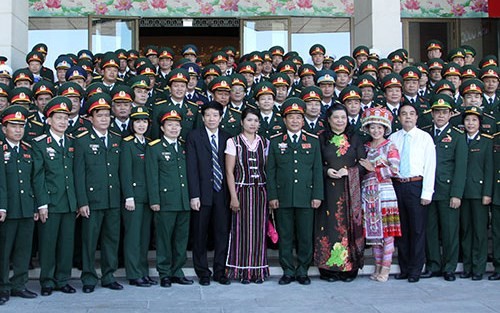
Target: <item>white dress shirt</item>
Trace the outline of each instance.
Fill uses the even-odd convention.
[[[410,177],[421,176],[423,177],[423,186],[421,195],[421,199],[432,200],[432,196],[434,192],[434,186],[436,163],[436,152],[434,143],[432,137],[426,132],[416,127],[415,127],[408,132],[410,136],[411,148]],[[403,149],[404,137],[407,132],[403,128],[390,136],[389,138],[396,146],[401,156],[403,156]]]

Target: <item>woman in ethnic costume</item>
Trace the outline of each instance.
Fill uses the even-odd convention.
[[[373,253],[375,260],[375,271],[369,278],[382,282],[387,281],[390,271],[394,249],[394,237],[401,237],[401,232],[397,199],[392,183],[391,178],[397,176],[399,169],[399,153],[395,145],[389,140],[384,137],[391,133],[392,114],[385,108],[369,108],[362,113],[362,128],[373,138],[365,146],[368,158],[360,160],[360,164],[367,170],[362,183],[362,204],[364,219],[364,231],[366,243],[373,246]]]
[[[226,172],[229,192],[231,197],[230,204],[232,215],[228,254],[226,265],[228,277],[238,279],[244,284],[252,282],[259,284],[269,275],[269,269],[267,261],[266,228],[268,217],[265,166],[268,147],[268,140],[258,135],[259,123],[259,111],[248,106],[242,113],[242,131],[239,135],[228,140],[226,150]]]
[[[358,161],[366,156],[362,141],[356,134],[352,134],[348,131],[347,110],[343,105],[334,104],[327,111],[327,117],[329,128],[319,136],[322,151],[325,195],[325,200],[321,207],[316,210],[314,235],[315,245],[314,260],[319,269],[321,279],[331,282],[338,280],[350,282],[357,276],[358,271],[363,265],[364,241],[362,223],[361,198],[360,191],[360,177],[362,177],[363,170]]]

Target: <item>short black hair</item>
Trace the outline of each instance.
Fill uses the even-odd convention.
[[[241,116],[241,120],[243,120],[250,114],[256,115],[259,119],[260,121],[260,111],[258,109],[250,107],[246,107],[242,112]]]
[[[202,116],[204,116],[207,109],[213,109],[219,111],[220,116],[222,117],[223,113],[223,105],[220,103],[216,101],[212,101],[207,103],[202,106],[201,111]]]

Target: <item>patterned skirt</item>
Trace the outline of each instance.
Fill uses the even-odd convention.
[[[242,186],[237,186],[236,190],[240,203],[240,211],[236,213],[232,213],[231,227],[226,265],[226,271],[229,278],[238,279],[263,279],[269,275],[269,269],[267,257],[266,234],[266,230],[268,218],[267,197],[266,189],[265,185],[246,185]]]
[[[379,183],[375,176],[368,176],[363,180],[362,187],[362,204],[364,219],[364,231],[367,244],[379,244],[383,243],[383,239],[389,237],[401,237],[401,230],[397,198],[393,187],[391,181]]]

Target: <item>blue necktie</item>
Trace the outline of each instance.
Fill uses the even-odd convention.
[[[410,177],[410,135],[407,133],[405,133],[404,138],[404,142],[403,142],[401,159],[400,166],[400,176],[406,178]]]
[[[222,171],[219,162],[217,145],[215,139],[215,134],[212,134],[211,139],[212,154],[212,158],[213,182],[213,186],[214,190],[218,192],[222,190]]]

